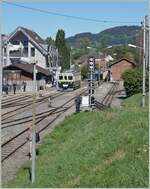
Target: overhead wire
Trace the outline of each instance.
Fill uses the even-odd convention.
[[[105,23],[112,23],[127,24],[127,23],[130,24],[128,23],[132,24],[130,23],[134,24],[138,24],[141,22],[133,21],[125,21],[109,20],[102,20],[90,18],[83,17],[70,15],[64,14],[59,13],[50,11],[49,10],[45,10],[37,8],[35,8],[27,6],[22,5],[15,3],[10,2],[3,0],[2,1],[3,3],[18,7],[26,9],[33,11],[40,12],[40,13],[44,13],[52,15],[64,17],[68,18],[81,20],[84,21],[96,22]]]

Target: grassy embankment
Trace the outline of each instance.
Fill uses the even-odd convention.
[[[56,128],[51,134],[47,136],[39,147],[39,151],[40,153],[37,159],[36,172],[36,180],[35,184],[30,184],[28,172],[24,167],[30,167],[30,161],[19,171],[15,180],[10,182],[6,187],[53,187],[116,187],[148,187],[148,107],[142,108],[140,107],[141,95],[136,95],[125,100],[121,109],[114,109],[104,112],[83,112],[79,114],[68,117],[60,124]]]

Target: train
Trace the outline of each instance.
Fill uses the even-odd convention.
[[[60,73],[59,72],[58,79],[58,90],[62,90],[69,89],[76,90],[74,89],[80,88],[81,84],[81,73],[80,71],[76,72],[78,71],[68,71]]]

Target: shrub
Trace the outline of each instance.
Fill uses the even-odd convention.
[[[142,87],[143,79],[143,75],[142,70],[136,69],[130,69],[126,71],[122,74],[122,77],[124,81],[124,88],[125,86],[126,93],[128,97],[138,93],[142,93]],[[146,91],[148,91],[148,74],[146,74]]]
[[[87,65],[83,65],[81,69],[81,73],[82,79],[86,79],[88,74],[88,66]]]

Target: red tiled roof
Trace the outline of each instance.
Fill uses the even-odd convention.
[[[136,63],[131,61],[126,58],[123,58],[116,61],[111,63],[109,66],[110,67],[115,64],[119,63],[124,60],[134,65],[135,67],[136,65]]]

